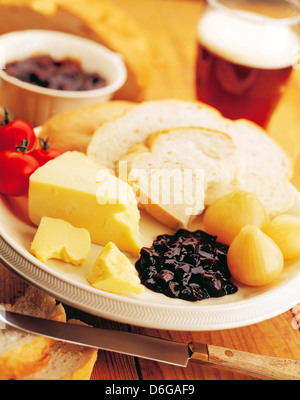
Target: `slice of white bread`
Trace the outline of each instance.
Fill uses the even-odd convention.
[[[121,160],[127,162],[127,179],[133,188],[140,201],[139,205],[154,217],[172,229],[187,228],[192,217],[201,214],[204,209],[205,195],[221,185],[234,184],[238,181],[239,172],[242,168],[240,159],[236,148],[231,138],[222,132],[203,128],[189,127],[171,129],[153,134],[148,137],[144,145],[137,145]]]
[[[0,334],[0,380],[89,380],[91,376],[97,358],[98,350],[96,349],[67,343],[40,336],[6,326],[1,325]],[[58,321],[62,322],[66,322],[66,315],[64,307],[59,303],[57,305],[55,299],[41,291],[29,285],[23,297],[17,299],[14,305],[3,305],[5,309],[15,312]],[[77,320],[69,320],[68,323],[84,324]]]
[[[223,118],[219,112],[211,107],[199,102],[193,102],[168,99],[164,100],[150,101],[142,103],[113,121],[105,123],[94,133],[87,150],[88,157],[97,162],[110,168],[116,168],[118,161],[134,146],[140,143],[144,144],[148,136],[155,132],[183,126],[195,126],[219,130],[229,135],[237,147],[244,162],[243,175],[238,187],[229,185],[221,185],[215,193],[211,192],[206,198],[207,205],[222,195],[240,187],[256,193],[271,216],[284,212],[293,204],[294,196],[289,183],[292,173],[292,167],[290,159],[277,143],[261,128],[249,121],[243,120],[233,121]]]
[[[50,348],[50,360],[47,366],[43,369],[33,374],[24,377],[23,380],[89,380],[91,376],[97,358],[98,350],[96,349],[63,342],[56,341]],[[84,324],[77,320],[69,320],[68,323],[80,324]]]
[[[0,380],[15,380],[36,372],[48,365],[50,359],[49,350],[53,342],[52,339],[47,338],[24,332],[10,327],[0,330]],[[24,314],[65,322],[66,318],[65,310],[61,304],[56,305],[56,300],[35,288],[30,286],[26,291],[25,295],[16,300],[15,305],[4,305],[5,309]]]
[[[124,155],[135,145],[144,142],[150,134],[172,128],[187,126],[200,126],[213,129],[219,129],[215,126],[219,123],[222,128],[223,125],[218,112],[212,108],[201,103],[167,99],[168,100],[148,101],[144,102],[138,105],[133,109],[128,111],[122,116],[110,122],[104,123],[93,135],[87,149],[87,156],[94,161],[111,169],[115,168],[118,161]]]
[[[4,0],[0,0],[0,34],[9,32],[30,29],[45,29],[65,32],[84,37],[99,43],[122,55],[127,69],[127,79],[124,86],[118,91],[115,98],[124,100],[142,101],[150,78],[151,53],[148,41],[142,29],[134,18],[128,13],[109,0]]]
[[[127,111],[135,107],[136,103],[127,101],[119,101],[115,100],[93,105],[89,105],[78,109],[57,114],[48,120],[42,127],[39,133],[39,137],[49,141],[49,145],[54,148],[56,148],[62,152],[71,151],[76,151],[85,152],[93,134],[103,123],[114,119],[122,115]]]

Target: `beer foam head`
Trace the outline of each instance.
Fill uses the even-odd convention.
[[[209,50],[223,58],[235,63],[257,68],[272,69],[282,68],[291,66],[295,61],[295,52],[299,51],[299,37],[290,26],[277,22],[271,23],[269,19],[262,17],[258,20],[255,20],[255,14],[247,12],[241,11],[234,13],[220,11],[208,9],[199,20],[197,33],[199,42]]]

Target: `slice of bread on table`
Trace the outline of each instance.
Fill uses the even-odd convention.
[[[116,93],[115,98],[133,101],[141,101],[144,97],[150,77],[151,53],[147,39],[142,29],[134,18],[120,7],[107,0],[44,0],[40,1],[32,0],[0,0],[0,34],[15,31],[30,29],[42,29],[60,31],[83,37],[94,41],[121,55],[127,68],[127,79],[123,87]]]
[[[144,102],[138,105],[133,109],[128,111],[122,116],[112,121],[105,123],[96,131],[92,137],[87,150],[88,157],[99,163],[111,169],[115,168],[120,158],[124,155],[135,145],[144,142],[150,134],[172,128],[187,126],[196,126],[217,129],[213,124],[219,120],[219,113],[215,110],[201,103],[167,99],[168,100],[148,101]]]
[[[48,140],[50,146],[56,148],[62,152],[69,151],[76,151],[85,152],[93,134],[103,123],[110,121],[122,115],[127,111],[135,107],[136,103],[127,101],[122,101],[114,100],[103,103],[87,106],[74,110],[58,113],[47,121],[41,128],[39,133],[39,137]]]
[[[0,329],[0,380],[86,380],[90,379],[97,356],[97,349],[89,348],[58,341],[38,335],[33,334],[10,327],[5,327],[5,329]],[[3,305],[6,310],[14,312],[62,322],[66,322],[66,315],[65,310],[62,304],[56,304],[55,299],[41,291],[29,285],[23,297],[17,299],[14,305]],[[79,321],[74,321],[72,320],[67,323],[82,323]]]
[[[201,127],[223,132],[231,137],[243,161],[239,183],[232,185],[219,185],[216,191],[211,190],[206,196],[206,205],[210,204],[219,197],[233,190],[240,188],[256,193],[271,216],[287,211],[294,202],[294,194],[289,183],[292,173],[292,167],[290,159],[277,143],[261,128],[249,121],[245,120],[232,121],[222,117],[217,110],[200,102],[196,102],[168,99],[167,100],[147,101],[128,111],[122,116],[104,124],[94,133],[87,149],[87,155],[94,161],[113,169],[117,167],[119,160],[134,146],[138,144],[144,144],[150,134],[160,131],[186,126]]]
[[[132,149],[120,161],[127,161],[127,180],[132,186],[140,201],[139,205],[151,215],[172,229],[187,228],[192,217],[201,214],[204,209],[205,195],[220,185],[234,184],[238,178],[241,167],[241,161],[231,138],[222,132],[203,128],[184,127],[171,129],[155,133],[149,136],[144,145],[138,145]]]
[[[0,330],[0,380],[14,380],[19,379],[26,375],[37,372],[48,365],[50,358],[49,350],[54,341],[52,339],[36,335],[9,327]],[[14,305],[4,305],[5,309],[15,312],[39,317],[49,319],[65,322],[66,318],[65,310],[61,304],[57,305],[53,298],[30,286],[27,290],[24,296],[17,299]]]

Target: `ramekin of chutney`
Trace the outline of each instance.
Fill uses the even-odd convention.
[[[122,56],[93,41],[80,37],[62,32],[42,30],[26,30],[0,35],[0,104],[5,105],[6,109],[13,113],[15,118],[25,120],[34,126],[40,126],[55,114],[90,105],[109,101],[124,84],[127,78],[127,71]]]

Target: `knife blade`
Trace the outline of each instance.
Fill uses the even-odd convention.
[[[85,325],[80,325],[49,320],[2,310],[0,309],[0,320],[4,324],[29,332],[54,339],[83,346],[91,347],[125,354],[186,367],[190,356],[188,346],[183,343],[179,343],[149,336],[145,336],[128,332],[96,328]]]
[[[32,333],[58,340],[83,346],[91,347],[170,364],[186,368],[190,360],[195,360],[244,373],[265,379],[300,380],[300,361],[267,356],[240,351],[217,346],[193,342],[189,343],[184,343],[128,332],[97,328],[86,325],[80,325],[55,321],[11,312],[0,307],[0,331],[8,326]]]

